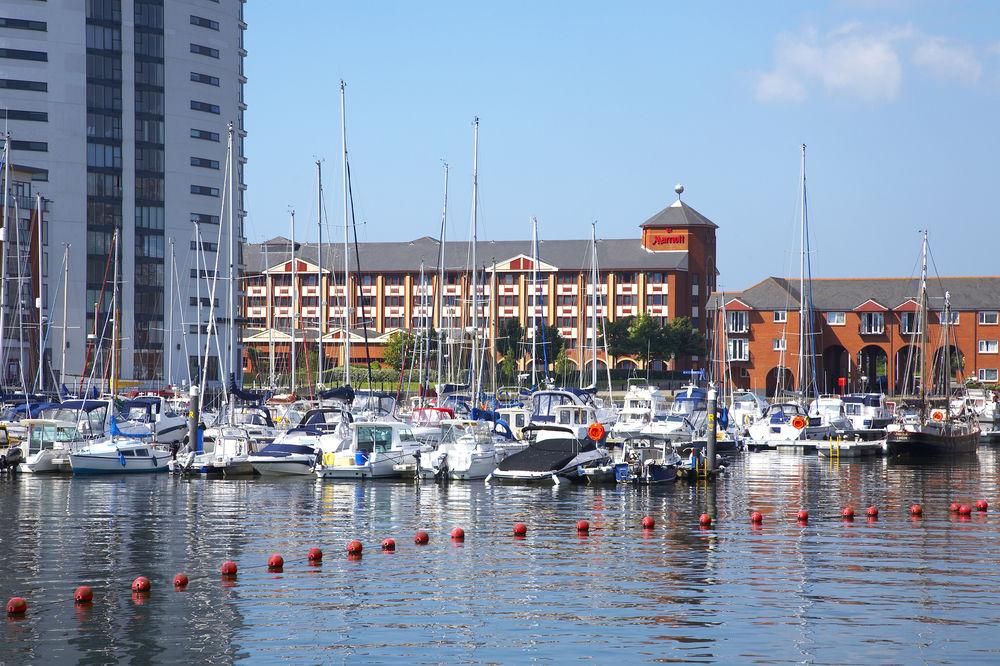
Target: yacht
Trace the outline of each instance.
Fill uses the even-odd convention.
[[[622,458],[614,463],[615,480],[619,483],[628,483],[642,485],[650,485],[674,481],[677,476],[677,469],[682,460],[668,440],[645,437],[630,437],[625,440],[622,449]]]
[[[351,425],[352,437],[342,439],[336,448],[323,454],[322,462],[314,471],[320,479],[391,478],[401,476],[405,468],[416,466],[416,454],[421,453],[422,444],[415,437],[409,425],[402,421],[357,421]]]
[[[641,384],[630,384],[625,395],[623,408],[619,411],[617,419],[611,429],[611,435],[615,437],[624,437],[641,432],[646,427],[653,422],[666,419],[668,415],[668,403],[657,387]]]
[[[580,429],[588,415],[588,410],[577,405],[560,405],[553,413],[555,423],[532,424],[523,429],[529,442],[526,448],[510,455],[500,461],[496,469],[487,479],[493,479],[519,482],[552,481],[558,484],[564,479],[573,480],[584,478],[588,469],[608,467],[610,472],[611,457],[606,446],[604,427],[597,422],[586,428],[587,433],[581,436]]]
[[[127,435],[117,428],[117,424],[112,418],[110,426],[111,434],[89,442],[78,448],[69,451],[68,457],[74,474],[123,474],[167,472],[172,455],[170,451],[154,447],[151,433]]]
[[[349,438],[349,426],[353,419],[352,414],[339,408],[321,407],[307,411],[297,426],[282,433],[270,444],[248,458],[256,473],[264,475],[310,475],[327,452],[337,451]]]
[[[435,446],[441,440],[444,433],[450,426],[446,424],[455,419],[455,413],[451,408],[441,407],[414,407],[410,413],[408,421],[414,436],[424,444]]]
[[[417,471],[421,478],[467,480],[484,479],[496,468],[499,453],[495,445],[494,433],[489,423],[484,421],[452,420],[445,424],[445,430],[435,450],[419,455]]]
[[[80,435],[76,423],[50,419],[34,418],[21,421],[27,432],[24,458],[19,470],[32,473],[72,472],[68,457],[68,452],[86,444],[87,440]]]
[[[151,429],[158,444],[173,444],[180,443],[186,438],[188,425],[186,417],[174,411],[167,399],[157,395],[148,395],[125,400],[120,405],[118,410],[123,420],[129,422],[146,424]]]
[[[668,413],[664,419],[651,422],[640,430],[640,434],[658,438],[664,438],[672,442],[686,442],[704,432],[707,426],[707,390],[690,384],[676,394],[673,402]]]
[[[745,391],[734,395],[729,407],[730,425],[736,431],[743,432],[760,418],[768,407],[768,403],[752,392]]]
[[[894,416],[892,411],[887,405],[884,394],[878,393],[847,394],[842,398],[844,414],[851,423],[852,429],[857,433],[864,435],[870,434],[877,437],[884,436],[885,429],[893,420]]]
[[[771,448],[783,443],[802,441],[823,441],[835,436],[836,430],[833,426],[822,424],[820,416],[811,416],[799,403],[790,401],[770,404],[760,418],[748,428],[747,445],[756,448]]]

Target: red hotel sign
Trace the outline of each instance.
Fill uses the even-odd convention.
[[[646,247],[651,250],[658,251],[687,250],[687,235],[686,233],[667,228],[660,230],[649,230],[646,234]]]

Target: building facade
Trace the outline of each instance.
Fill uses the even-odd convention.
[[[296,243],[294,281],[292,267],[292,241],[279,237],[265,243],[245,245],[244,343],[258,361],[248,369],[252,375],[266,373],[261,367],[273,352],[280,367],[288,368],[290,340],[316,348],[321,335],[327,367],[343,364],[343,335],[350,335],[352,362],[365,362],[362,320],[368,323],[370,358],[381,358],[381,346],[392,331],[433,328],[458,338],[472,326],[471,272],[468,267],[469,243],[421,237],[409,242],[364,243],[359,246],[360,270],[352,247],[348,253],[351,284],[344,286],[344,246],[323,244],[321,257],[316,244]],[[596,314],[600,322],[646,313],[664,322],[677,317],[689,317],[695,329],[706,331],[705,306],[715,283],[716,225],[679,199],[642,224],[639,238],[597,240]],[[530,340],[537,322],[557,327],[568,357],[578,366],[591,363],[590,343],[595,303],[590,240],[543,240],[539,242],[536,263],[531,241],[480,241],[478,245],[481,336],[495,336],[504,319],[518,319]],[[643,358],[607,358],[602,348],[597,353],[599,366],[643,367]]]
[[[953,382],[972,380],[995,385],[1000,371],[1000,277],[947,277],[928,281],[929,310],[925,323],[919,315],[919,280],[912,278],[849,278],[812,280],[811,352],[807,338],[801,354],[799,281],[770,277],[742,292],[713,295],[710,307],[717,321],[715,342],[716,358],[724,358],[736,386],[772,395],[780,389],[796,389],[802,385],[799,359],[812,357],[815,362],[815,380],[820,393],[878,390],[898,396],[917,392],[923,377],[940,385],[945,366],[944,314],[946,293],[950,303],[951,326],[947,326]],[[928,356],[922,360],[919,350],[926,336]]]
[[[97,368],[106,368],[109,354],[113,237],[119,237],[121,287],[118,354],[121,377],[142,382],[170,381],[185,375],[186,361],[178,343],[168,351],[166,330],[172,318],[175,327],[196,326],[197,301],[189,287],[195,266],[196,226],[210,242],[203,247],[214,263],[227,155],[227,125],[235,125],[236,208],[242,229],[244,179],[244,29],[242,0],[66,0],[46,2],[11,0],[0,11],[0,86],[4,103],[0,118],[12,136],[12,163],[32,172],[33,187],[49,201],[44,227],[42,292],[53,291],[57,264],[68,246],[70,272],[67,322],[58,309],[51,314],[54,326],[68,328],[66,377],[58,377],[61,362],[45,374],[70,384]],[[55,335],[56,344],[52,356],[61,357],[61,336]],[[170,263],[173,246],[177,269]]]

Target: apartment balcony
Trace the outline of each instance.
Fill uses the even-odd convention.
[[[318,297],[320,294],[320,290],[319,286],[305,286],[301,288],[301,295],[309,297]]]
[[[556,316],[561,317],[576,317],[578,314],[578,306],[557,306],[556,311]]]
[[[384,296],[403,296],[405,288],[403,285],[388,285],[384,287]]]
[[[616,294],[625,295],[634,295],[638,294],[638,284],[616,284]]]
[[[608,291],[606,284],[599,284],[597,293],[600,295],[607,295]],[[594,293],[593,285],[587,285],[586,292],[587,296],[593,295]]]
[[[578,329],[575,327],[562,327],[558,329],[558,331],[560,336],[567,339],[576,339],[578,336]]]
[[[443,290],[443,296],[462,296],[462,285],[444,285]]]
[[[316,306],[301,307],[301,316],[304,318],[310,318],[315,319],[319,317],[320,313],[320,308]]]
[[[274,295],[278,297],[292,297],[292,286],[276,286],[274,289]]]
[[[527,285],[527,293],[530,295],[543,295],[543,296],[548,294],[548,284],[538,284],[534,285]]]
[[[650,316],[663,317],[668,316],[668,312],[669,310],[668,306],[647,306],[646,311]]]
[[[646,293],[652,295],[666,295],[668,292],[668,286],[665,282],[661,284],[647,284],[646,289]]]
[[[556,286],[556,295],[577,295],[579,291],[578,285],[574,284],[571,285],[561,284]]]
[[[638,313],[638,306],[617,306],[616,311],[616,316],[620,317],[627,316],[636,316]]]
[[[346,287],[342,286],[331,286],[329,289],[329,296],[342,297],[346,295]]]
[[[405,310],[404,306],[393,306],[389,307],[384,307],[384,317],[400,317],[404,316]]]
[[[247,295],[250,297],[266,297],[266,286],[249,286],[247,289]]]

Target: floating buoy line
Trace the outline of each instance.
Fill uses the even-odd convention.
[[[966,522],[972,514],[974,509],[980,515],[988,512],[989,506],[988,501],[980,499],[973,505],[956,502],[949,504],[948,515],[957,515]],[[131,582],[132,599],[139,602],[153,594],[153,582],[148,576],[140,575]],[[15,596],[9,599],[6,605],[7,618],[16,619],[27,615],[29,608],[27,597]],[[87,585],[80,585],[73,591],[72,602],[79,606],[92,606],[95,602],[94,589]],[[283,572],[285,561],[282,555],[275,553],[268,557],[266,564],[244,566],[245,569],[265,569],[273,573]],[[223,581],[232,584],[237,578],[240,569],[235,561],[225,560],[220,567],[219,573]],[[361,559],[364,548],[361,540],[353,539],[346,546],[347,559],[355,561]],[[306,554],[306,561],[311,568],[321,566],[324,554],[319,547],[311,547]],[[177,592],[184,592],[192,580],[184,571],[173,576],[172,587]],[[655,529],[656,521],[652,516],[646,515],[641,519],[640,526],[643,534],[648,533]],[[524,522],[518,522],[513,525],[513,538],[521,540],[527,536],[528,528]],[[716,521],[711,514],[703,513],[698,517],[698,525],[703,530],[711,528]],[[591,526],[589,520],[581,519],[575,525],[578,536],[585,537],[590,534]],[[416,546],[429,545],[430,535],[421,529],[415,533],[413,540]],[[750,523],[755,530],[759,530],[764,521],[764,515],[755,509],[750,515]],[[455,542],[463,542],[467,534],[462,527],[454,527],[450,532],[450,539]],[[396,550],[396,541],[392,538],[386,538],[381,543],[381,552],[393,554]],[[852,522],[857,514],[852,506],[845,506],[839,516],[845,522]],[[809,511],[801,508],[795,515],[795,519],[800,527],[809,524]],[[908,514],[915,520],[923,517],[923,507],[919,504],[912,504],[908,509]],[[864,509],[870,523],[877,521],[880,509],[873,505]],[[35,605],[42,607],[59,603],[59,600],[49,600]],[[209,578],[208,574],[195,578]]]

